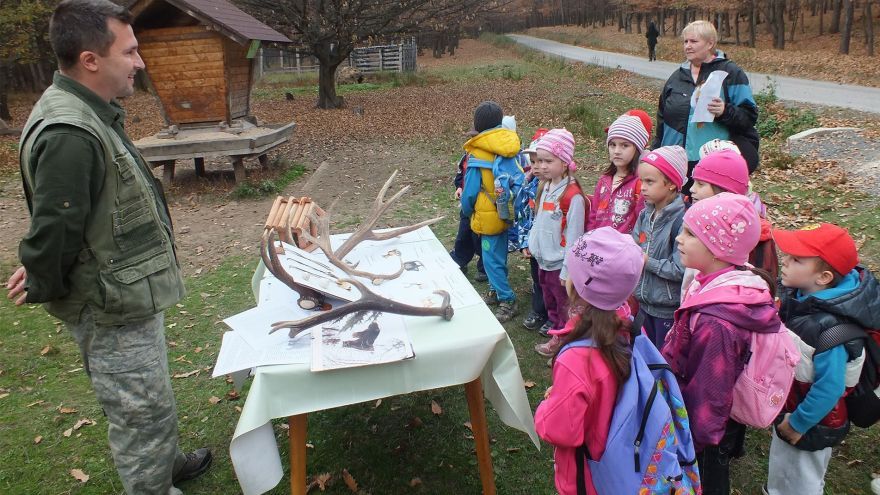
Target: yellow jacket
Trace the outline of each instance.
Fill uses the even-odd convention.
[[[510,159],[520,152],[520,139],[514,131],[502,128],[495,128],[481,133],[467,141],[463,146],[464,150],[470,155],[465,182],[465,190],[462,195],[462,207],[465,214],[469,214],[471,221],[471,228],[475,233],[487,235],[498,235],[509,228],[509,224],[499,217],[495,206],[494,177],[491,166],[497,155]],[[479,171],[480,182],[479,189],[474,185],[468,187],[468,181],[474,182]]]

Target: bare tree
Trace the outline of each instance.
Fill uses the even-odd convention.
[[[843,0],[844,20],[843,28],[840,41],[839,53],[844,55],[849,54],[849,50],[851,38],[854,13],[854,0]]]
[[[275,28],[306,45],[319,61],[319,90],[318,107],[327,109],[343,107],[344,99],[336,94],[335,76],[338,66],[348,58],[356,44],[372,39],[392,37],[413,32],[421,26],[444,30],[447,22],[499,8],[507,2],[503,0],[402,0],[398,1],[382,0],[237,0],[240,5]]]

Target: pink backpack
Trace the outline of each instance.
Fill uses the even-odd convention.
[[[737,379],[733,389],[733,400],[730,416],[737,422],[756,428],[766,428],[770,426],[782,410],[794,379],[796,367],[802,356],[786,326],[780,322],[779,331],[774,333],[762,333],[752,332],[750,348],[745,367]],[[694,312],[690,322],[690,329],[694,329],[699,313]]]

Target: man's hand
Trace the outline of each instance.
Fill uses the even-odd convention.
[[[8,290],[7,299],[14,301],[15,306],[19,306],[25,303],[27,295],[25,287],[26,283],[26,271],[24,267],[20,267],[11,275],[6,284],[6,289]]]
[[[720,117],[723,113],[725,109],[725,105],[724,101],[720,98],[713,98],[709,103],[707,107],[709,112],[716,116],[716,117]]]
[[[780,424],[776,426],[777,431],[782,438],[788,441],[791,445],[796,445],[802,437],[802,434],[793,429],[790,424],[789,421],[790,414],[786,414],[783,420]]]
[[[454,194],[455,195],[455,199],[460,200],[461,198],[462,192],[462,188],[458,187],[460,188],[457,188]]]
[[[531,253],[529,249],[527,248],[522,248],[521,251],[523,258],[527,259],[531,258]]]
[[[548,399],[550,395],[552,388],[552,386],[551,386],[547,388],[544,394],[544,399]]]

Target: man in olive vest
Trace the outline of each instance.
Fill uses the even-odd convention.
[[[19,255],[22,265],[7,281],[8,297],[18,303],[43,303],[49,313],[65,322],[83,354],[84,366],[109,423],[108,434],[113,459],[127,494],[180,494],[173,484],[198,476],[209,467],[212,457],[208,448],[185,454],[178,447],[178,417],[169,375],[164,330],[164,310],[178,302],[185,293],[176,255],[170,214],[161,187],[123,129],[124,112],[114,98],[132,95],[135,74],[144,67],[132,28],[130,12],[106,0],[65,0],[59,4],[50,21],[50,39],[60,70],[33,109],[20,138],[20,167],[31,220],[30,230],[20,244]]]

